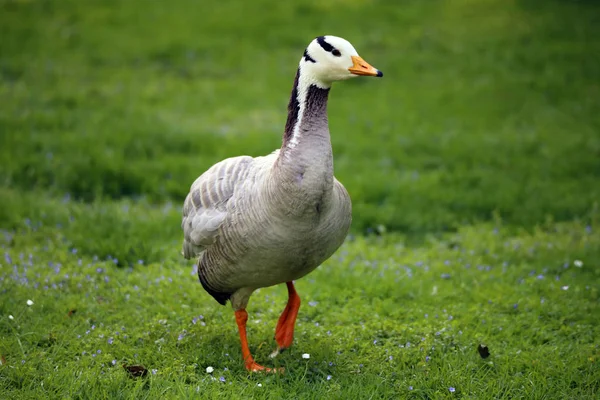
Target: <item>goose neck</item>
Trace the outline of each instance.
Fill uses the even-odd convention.
[[[322,142],[322,138],[329,142],[329,133],[327,115],[327,103],[330,87],[315,79],[310,74],[302,72],[302,67],[299,66],[294,82],[290,99],[288,106],[288,115],[283,138],[282,152],[287,152],[299,147],[315,145],[315,141]]]

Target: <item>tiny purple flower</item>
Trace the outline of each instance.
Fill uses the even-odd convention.
[[[112,361],[112,365],[116,365],[117,361],[118,360],[114,359]]]
[[[413,386],[409,386],[408,389],[410,391],[414,390],[413,389]]]
[[[429,362],[431,358],[429,357],[431,356],[426,356],[425,360],[427,361],[425,362]]]
[[[377,340],[375,340],[374,339],[373,344],[377,344]]]
[[[225,377],[222,376],[221,375],[219,379],[221,382],[225,382],[226,381]]]
[[[444,279],[450,279],[451,277],[451,275],[447,273],[443,273],[442,275],[441,273],[441,278]]]
[[[307,304],[309,304],[309,306],[314,307],[319,303],[316,301],[311,301]]]
[[[113,339],[114,338],[110,337],[107,342],[112,345],[113,343]]]
[[[151,371],[153,375],[156,375],[157,371],[157,369],[152,369]]]
[[[328,381],[331,380],[332,376],[331,375],[327,375],[327,378],[326,378]]]
[[[453,387],[449,387],[449,391],[452,393],[456,392],[455,391],[455,388]]]
[[[97,350],[97,354],[101,354],[101,350],[99,350],[101,349]]]

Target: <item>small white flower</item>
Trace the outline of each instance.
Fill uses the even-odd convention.
[[[568,285],[564,285],[566,286],[562,286],[561,289],[566,291],[567,289],[568,291],[569,287]]]
[[[31,300],[27,300],[26,304],[29,306],[31,306],[35,303]]]
[[[211,373],[215,370],[214,369],[212,366],[208,366],[206,369],[206,372],[210,374]]]
[[[581,268],[583,266],[583,262],[580,260],[575,260],[573,263],[575,267]]]
[[[257,384],[258,387],[262,387],[262,384],[260,383]]]
[[[11,320],[14,320],[14,317],[11,315],[10,315],[7,317]]]
[[[302,358],[305,359],[310,359],[310,354],[306,353],[304,353],[303,355],[302,353]]]

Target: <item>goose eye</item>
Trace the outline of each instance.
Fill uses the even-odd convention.
[[[339,50],[335,49],[333,51],[332,49],[332,54],[337,57],[340,57],[341,56],[341,52]]]

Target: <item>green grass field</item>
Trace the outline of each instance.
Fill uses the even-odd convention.
[[[383,1],[370,0],[281,2],[236,0],[208,3],[189,0],[155,1],[0,0],[0,271],[0,398],[328,398],[596,399],[600,394],[600,212],[600,6],[593,1],[527,0]],[[337,178],[346,185],[354,204],[352,235],[340,250],[318,270],[296,283],[302,302],[294,347],[272,361],[274,327],[286,301],[285,287],[260,289],[250,301],[249,342],[259,364],[285,366],[284,375],[248,374],[244,368],[232,309],[218,305],[200,286],[191,264],[181,257],[180,207],[192,181],[214,162],[237,154],[263,155],[280,146],[289,94],[298,61],[310,39],[330,33],[350,40],[364,58],[385,73],[383,80],[355,80],[334,85],[328,106]],[[143,365],[149,373],[143,378],[131,378],[122,365]],[[476,349],[486,343],[491,354],[483,360]]]

